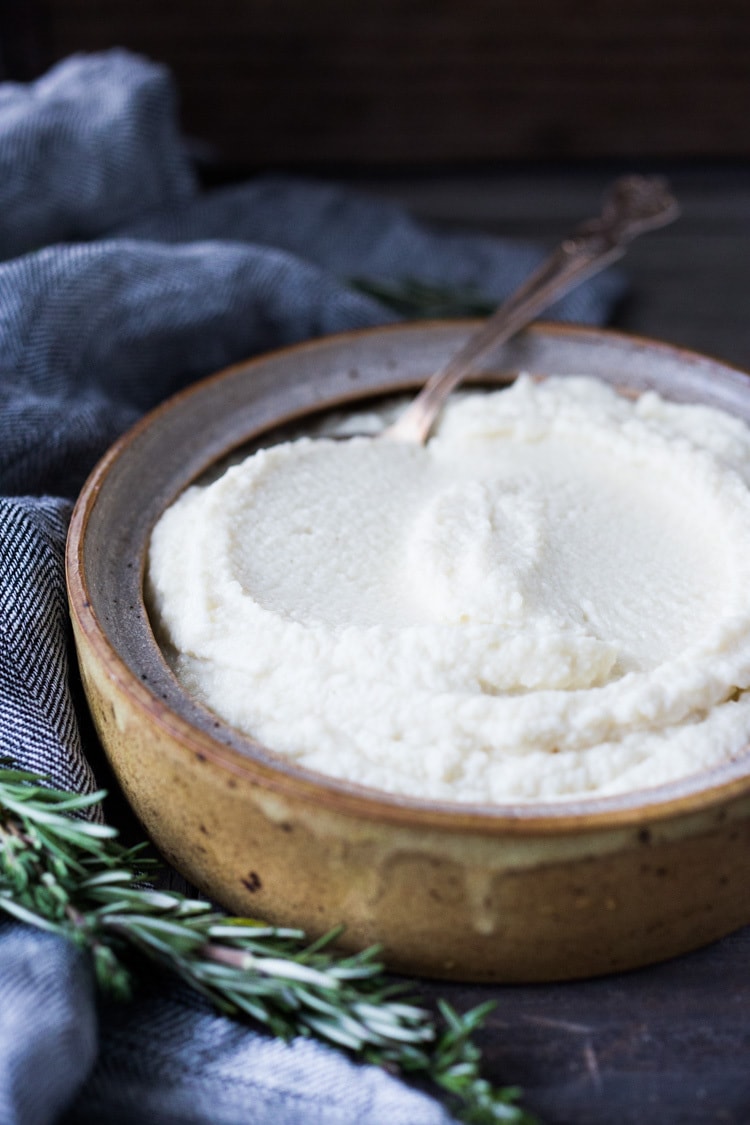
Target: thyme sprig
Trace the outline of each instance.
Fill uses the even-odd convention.
[[[170,969],[228,1015],[253,1019],[279,1037],[311,1036],[346,1051],[361,1060],[439,1087],[449,1095],[460,1119],[480,1125],[503,1122],[531,1125],[533,1119],[519,1107],[517,1088],[496,1089],[479,1074],[480,1052],[472,1038],[493,1006],[487,1003],[461,1015],[441,1000],[436,1015],[403,995],[403,988],[386,981],[375,947],[351,956],[336,954],[329,948],[337,933],[309,943],[301,930],[269,926],[252,919],[223,917],[209,903],[149,885],[158,864],[144,855],[145,844],[129,849],[119,843],[115,829],[79,815],[106,796],[103,791],[83,796],[51,788],[44,777],[0,764],[0,910],[23,922],[63,936],[90,953],[99,987],[125,1000],[134,989],[139,961],[146,958]]]

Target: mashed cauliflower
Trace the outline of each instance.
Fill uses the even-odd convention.
[[[671,404],[649,392],[632,402],[592,378],[519,379],[509,390],[464,395],[450,402],[427,447],[360,439],[303,438],[257,452],[207,486],[191,487],[166,511],[152,533],[146,587],[156,632],[185,687],[227,722],[309,768],[376,788],[416,797],[500,803],[568,799],[628,792],[677,779],[745,753],[750,733],[750,431],[739,421],[711,408]]]

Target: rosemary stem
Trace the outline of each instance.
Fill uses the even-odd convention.
[[[215,963],[226,965],[243,972],[254,968],[256,959],[250,954],[240,949],[209,942],[200,947],[199,954],[206,959]]]

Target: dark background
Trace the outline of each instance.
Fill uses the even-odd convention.
[[[681,222],[636,243],[625,262],[632,294],[615,315],[620,326],[706,351],[750,368],[750,2],[744,0],[380,0],[119,0],[0,0],[0,77],[28,81],[71,52],[124,45],[170,65],[180,88],[182,120],[207,185],[229,181],[270,168],[340,178],[356,187],[401,201],[427,220],[551,242],[598,208],[599,195],[612,176],[626,170],[667,172],[684,209]],[[705,950],[640,972],[576,984],[503,988],[423,984],[427,996],[447,995],[460,1008],[493,997],[498,1005],[482,1038],[488,1078],[519,1083],[547,1125],[669,1125],[750,1122],[750,929]]]
[[[121,44],[167,63],[178,77],[186,131],[212,146],[220,162],[250,168],[269,166],[373,168],[436,165],[485,165],[505,161],[620,159],[746,158],[750,139],[749,89],[750,23],[745,0],[367,0],[2,0],[0,64],[8,77],[28,79],[71,52]]]
[[[180,90],[182,123],[205,183],[212,186],[271,168],[337,178],[369,192],[397,199],[432,222],[553,241],[598,208],[601,194],[611,177],[624,171],[668,171],[683,207],[682,222],[635,244],[626,263],[633,282],[629,300],[616,312],[615,325],[717,355],[750,368],[750,77],[750,0],[115,0],[0,0],[0,77],[28,81],[71,52],[123,45],[169,65]]]

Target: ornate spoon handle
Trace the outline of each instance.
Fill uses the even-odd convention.
[[[580,225],[497,310],[442,368],[433,374],[413,401],[396,421],[381,434],[383,439],[424,443],[448,396],[469,373],[476,360],[494,346],[506,341],[562,295],[622,256],[631,240],[641,233],[666,225],[678,216],[679,208],[664,179],[656,177],[629,176],[615,181],[606,195],[601,215]]]

